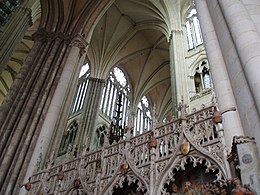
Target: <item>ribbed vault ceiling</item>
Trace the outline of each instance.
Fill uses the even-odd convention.
[[[32,36],[32,34],[36,31],[37,27],[33,26],[30,28],[29,28],[21,42],[18,44],[16,48],[14,53],[8,63],[5,69],[0,76],[0,105],[3,100],[13,81],[15,77],[20,70],[21,67],[24,62],[24,61],[31,49],[33,45]],[[37,25],[36,22],[35,25]]]
[[[33,45],[32,34],[34,34],[38,28],[41,14],[40,5],[39,1],[30,0],[32,1],[28,2],[27,3],[29,7],[32,6],[31,8],[32,12],[32,20],[33,24],[26,32],[26,33],[21,41],[16,47],[14,52],[11,58],[3,71],[0,76],[0,105],[2,104],[3,100],[12,84],[16,75],[20,71],[21,67],[30,51]]]
[[[172,110],[171,97],[169,55],[169,48],[168,39],[172,28],[178,26],[180,22],[180,18],[174,19],[178,14],[174,15],[177,11],[182,16],[191,0],[177,0],[173,2],[162,0],[116,0],[111,5],[98,22],[92,23],[96,25],[92,35],[85,29],[88,35],[87,39],[91,37],[87,55],[91,65],[91,76],[99,78],[106,78],[110,70],[115,66],[121,67],[127,75],[131,86],[133,107],[136,107],[142,96],[147,95],[152,104],[156,105],[159,116],[164,118],[163,114],[170,112]],[[19,70],[29,52],[32,45],[31,35],[36,31],[38,25],[36,21],[33,26],[29,29],[21,43],[19,44],[6,69],[0,76],[0,103],[1,103],[12,83],[15,76]],[[86,1],[80,0],[73,0],[74,8],[80,7]],[[84,22],[83,18],[85,12],[83,12],[81,17],[79,13],[79,17],[78,21]],[[69,0],[62,0],[65,2],[63,6],[68,5]],[[41,6],[36,6],[35,10],[39,10]],[[77,14],[72,9],[71,13]],[[62,10],[66,12],[67,9],[62,8]],[[56,8],[60,6],[55,4]],[[34,13],[41,13],[39,11]]]
[[[165,20],[165,11],[162,4],[154,5],[151,1],[143,0],[117,0],[106,12],[98,23],[93,33],[88,53],[89,60],[92,67],[91,71],[92,77],[106,78],[110,70],[115,66],[121,67],[127,75],[131,86],[132,94],[133,107],[135,107],[143,96],[147,95],[152,104],[156,105],[159,116],[164,117],[162,113],[167,113],[172,109],[171,100],[170,75],[169,54],[169,45],[167,39],[167,26]]]

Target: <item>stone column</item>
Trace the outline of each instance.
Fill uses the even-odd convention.
[[[230,1],[223,0],[219,0],[219,4],[224,15],[225,19],[227,23],[236,48],[242,63],[243,69],[252,93],[258,112],[258,116],[260,112],[260,92],[259,88],[260,84],[260,71],[259,67],[260,61],[260,35],[258,30],[247,10],[247,9],[241,0],[228,0]]]
[[[8,132],[4,135],[10,134],[2,141],[3,137],[0,138],[4,148],[1,153],[0,170],[0,194],[14,194],[18,187],[18,183],[22,183],[21,178],[23,178],[24,170],[26,170],[33,151],[31,148],[34,148],[40,132],[53,95],[57,86],[61,73],[70,50],[69,47],[69,36],[62,34],[48,33],[42,29],[36,34],[42,35],[40,39],[41,45],[36,53],[32,62],[28,60],[29,71],[21,81],[20,88],[16,93],[16,97],[13,103],[6,113],[7,115],[5,118],[1,127],[1,132]]]
[[[71,86],[75,86],[81,66],[80,66],[86,55],[82,55],[82,51],[84,51],[87,44],[85,40],[82,36],[79,35],[73,39],[71,45],[70,51],[66,60],[63,71],[51,102],[45,119],[43,123],[42,129],[36,144],[35,148],[30,148],[33,149],[33,154],[28,167],[25,178],[23,183],[25,183],[32,174],[35,168],[40,168],[40,163],[37,161],[45,159],[46,154],[58,119],[59,119],[64,111],[65,113],[68,106],[69,105],[65,105],[67,98],[71,102],[74,93],[71,93]],[[26,194],[23,187],[19,194]]]
[[[44,57],[47,53],[50,45],[50,41],[45,41],[47,36],[45,31],[39,31],[33,35],[35,43],[32,51],[28,56],[25,61],[20,71],[14,81],[13,84],[8,92],[0,109],[0,132],[2,136],[0,138],[0,161],[4,156],[4,150],[9,139],[13,132],[13,129],[8,126],[14,125],[20,113],[19,110],[20,108],[22,112],[23,102],[26,98],[31,89],[31,87],[37,79],[37,73],[41,67],[41,63],[43,63]],[[31,65],[34,64],[34,66]]]
[[[207,54],[215,92],[217,99],[219,108],[222,113],[223,119],[223,125],[225,132],[225,138],[228,151],[231,147],[232,141],[234,135],[244,135],[244,134],[240,118],[237,110],[235,110],[237,106],[236,107],[236,102],[234,97],[226,67],[221,51],[215,31],[209,12],[207,5],[206,0],[195,0],[196,8],[198,12],[198,16],[200,21],[202,33]]]
[[[90,77],[85,99],[84,101],[81,118],[81,123],[78,136],[78,142],[79,146],[85,145],[91,149],[93,148],[93,142],[95,134],[95,127],[96,125],[98,112],[100,103],[105,81],[102,79],[94,78]]]
[[[40,55],[44,52],[42,40],[35,38],[35,41],[30,53],[28,55],[26,59],[19,72],[15,78],[11,88],[9,90],[1,106],[0,113],[0,127],[4,125],[3,124],[8,114],[9,111],[10,113],[10,108],[15,101],[16,98],[19,91],[22,87],[22,83],[26,78],[27,74],[32,74],[33,70],[35,69],[31,68],[31,64],[34,63],[35,59],[40,58]],[[0,129],[0,133],[3,137],[3,135],[6,131],[5,129],[3,133],[1,128]],[[2,146],[1,144],[0,142],[0,146]]]
[[[171,79],[172,99],[174,112],[173,113],[177,114],[177,103],[183,100],[187,103],[189,102],[187,85],[188,81],[187,68],[185,62],[184,50],[185,52],[184,44],[185,40],[184,42],[183,30],[181,26],[179,29],[177,29],[173,30],[170,39],[170,50],[169,48],[170,55],[170,59]]]
[[[3,32],[0,37],[0,74],[2,73],[11,57],[17,45],[22,39],[27,29],[32,25],[31,10],[22,6],[20,6],[11,17],[9,21],[5,25],[3,28]]]

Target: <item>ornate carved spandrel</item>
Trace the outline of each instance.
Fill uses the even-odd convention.
[[[119,194],[119,193],[122,189],[123,191],[126,190],[128,191],[131,190],[131,194],[141,194],[139,195],[147,194],[148,190],[145,188],[147,187],[140,179],[136,178],[136,177],[133,173],[129,173],[126,175],[124,175],[118,179],[114,185],[110,186],[110,193],[113,194],[111,193]]]

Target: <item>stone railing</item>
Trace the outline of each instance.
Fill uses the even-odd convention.
[[[132,137],[129,130],[125,138],[116,143],[116,141],[110,145],[108,139],[106,139],[103,147],[96,151],[86,153],[75,159],[39,172],[33,175],[30,182],[32,187],[28,194],[46,193],[51,194],[71,194],[76,190],[78,194],[111,194],[115,189],[123,187],[123,183],[127,181],[129,185],[134,184],[138,186],[138,190],[143,192],[143,194],[164,194],[164,185],[174,180],[173,170],[184,170],[188,159],[195,166],[202,163],[206,166],[207,171],[212,170],[219,170],[216,176],[216,180],[224,180],[226,176],[225,167],[223,167],[223,145],[218,135],[218,131],[212,121],[213,107],[208,107],[190,114],[159,127],[155,128],[151,131]],[[183,143],[189,146],[184,153],[182,150]],[[153,144],[150,143],[153,137]]]
[[[204,96],[208,95],[212,93],[212,89],[206,89],[200,92],[195,94],[194,96],[190,97],[190,100],[191,102],[200,98]]]

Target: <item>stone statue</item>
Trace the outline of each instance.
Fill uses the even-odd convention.
[[[196,192],[192,189],[192,185],[191,182],[187,181],[186,180],[184,187],[184,195],[196,195]]]
[[[178,194],[178,189],[177,185],[173,183],[171,187],[172,192],[171,195],[178,195],[179,193]]]

